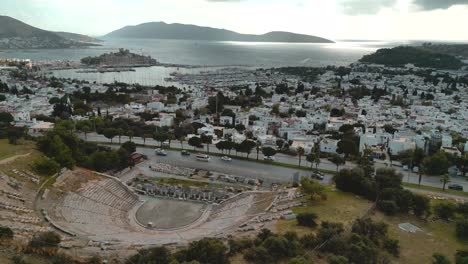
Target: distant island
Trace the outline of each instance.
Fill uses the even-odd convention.
[[[0,16],[0,49],[45,49],[68,48],[93,46],[97,46],[99,44],[88,43],[88,41],[94,42],[95,39],[83,35],[64,32],[55,32],[44,30],[31,26],[11,17],[5,16]]]
[[[420,47],[401,46],[390,49],[386,48],[377,50],[375,53],[363,56],[359,61],[365,63],[369,63],[382,64],[388,66],[403,66],[407,64],[413,64],[418,67],[441,69],[459,69],[464,65],[461,60],[451,55],[434,52],[428,50]]]
[[[120,48],[118,52],[106,53],[96,57],[85,57],[81,59],[81,63],[90,66],[107,66],[112,67],[135,66],[148,66],[159,65],[158,61],[154,59],[149,56],[145,56],[133,53],[131,53],[128,49],[124,49]]]
[[[103,37],[106,38],[139,38],[162,39],[195,40],[229,41],[262,42],[279,42],[302,43],[335,43],[332,41],[324,38],[308,35],[276,31],[267,33],[262,35],[242,34],[232,31],[208,27],[203,27],[194,25],[178,24],[169,24],[162,22],[150,22],[132,26],[127,26],[109,33]]]

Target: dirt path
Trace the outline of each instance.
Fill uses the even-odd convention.
[[[17,155],[1,160],[0,161],[0,165],[8,164],[8,163],[12,162],[17,159],[20,158],[26,157],[30,155],[32,153],[29,153],[21,155]]]

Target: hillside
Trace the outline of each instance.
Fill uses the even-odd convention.
[[[133,26],[127,26],[109,33],[104,37],[113,38],[143,38],[166,39],[202,40],[223,41],[237,41],[260,42],[285,42],[308,43],[333,43],[333,41],[326,39],[314,36],[284,32],[271,32],[261,35],[242,34],[232,31],[221,29],[191,25],[179,24],[167,24],[163,22],[151,22]]]
[[[67,48],[94,45],[71,40],[63,37],[53,32],[44,30],[31,26],[13,18],[6,16],[0,16],[0,49],[23,49],[46,48]]]
[[[388,66],[402,66],[406,64],[413,64],[418,67],[441,69],[460,69],[464,64],[460,60],[451,55],[436,53],[416,47],[402,46],[392,48],[390,49],[386,48],[377,50],[375,53],[363,56],[360,60],[360,62],[369,63],[382,64]]]
[[[74,41],[83,42],[91,42],[93,43],[102,42],[102,40],[85,35],[73,33],[65,32],[53,32],[56,34],[62,37],[63,38]]]
[[[425,43],[419,48],[426,50],[438,53],[447,54],[455,56],[461,56],[467,58],[468,58],[468,44],[439,44]]]

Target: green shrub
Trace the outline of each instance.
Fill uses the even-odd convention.
[[[314,213],[308,212],[310,213],[304,213],[298,214],[296,220],[297,218],[298,225],[302,226],[311,227],[313,227],[312,228],[317,226],[316,220],[318,216]]]

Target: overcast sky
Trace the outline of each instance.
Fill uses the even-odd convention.
[[[271,31],[286,31],[314,35],[334,39],[409,40],[468,40],[468,0],[0,0],[0,14],[11,16],[31,25],[48,30],[73,32],[99,36],[127,25],[134,25],[145,22],[162,21],[169,23],[181,23],[224,28],[242,33],[262,34]]]

